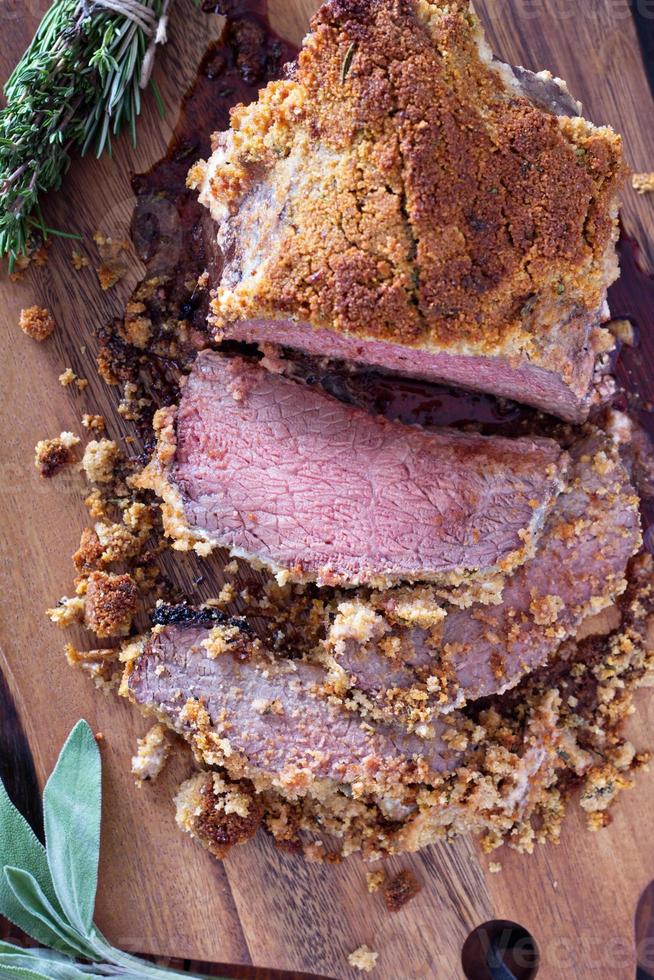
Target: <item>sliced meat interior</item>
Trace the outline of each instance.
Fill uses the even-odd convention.
[[[281,580],[314,580],[323,585],[388,585],[402,581],[429,580],[456,585],[469,576],[480,578],[507,573],[531,554],[540,530],[565,477],[567,456],[553,439],[487,437],[448,430],[428,431],[378,417],[242,359],[206,351],[198,356],[175,414],[167,409],[158,415],[159,445],[152,463],[139,478],[139,486],[153,488],[163,500],[164,526],[179,547],[194,547],[203,554],[216,545],[271,568]]]
[[[514,70],[491,57],[478,20],[467,3],[415,0],[328,0],[317,13],[293,74],[264,88],[255,103],[232,111],[230,130],[215,137],[213,156],[193,166],[188,179],[216,221],[216,250],[225,259],[211,299],[216,337],[283,345],[334,358],[347,359],[516,399],[575,422],[588,415],[597,358],[612,342],[600,323],[606,316],[606,287],[616,278],[617,192],[624,173],[620,137],[585,120],[564,86],[548,74]]]
[[[596,430],[573,446],[569,487],[560,495],[547,519],[534,556],[506,579],[500,604],[438,609],[423,591],[400,590],[341,604],[333,617],[326,644],[327,660],[344,673],[341,684],[360,690],[378,708],[393,715],[404,713],[424,724],[427,704],[436,712],[506,689],[516,684],[525,673],[542,664],[585,619],[611,604],[626,586],[626,565],[641,543],[638,499],[614,442]]]
[[[254,833],[262,820],[282,841],[295,832],[328,833],[345,838],[349,850],[361,848],[370,855],[416,849],[451,833],[507,829],[530,818],[559,763],[556,751],[557,693],[533,701],[520,726],[498,726],[498,717],[490,717],[486,740],[479,740],[481,719],[470,720],[459,714],[435,722],[427,739],[409,735],[398,726],[367,723],[328,690],[325,670],[308,662],[273,659],[240,621],[212,618],[201,626],[202,612],[178,619],[173,608],[170,625],[159,625],[139,644],[130,646],[121,692],[149,713],[153,713],[190,742],[200,762],[219,769],[199,774],[183,785],[176,801],[178,823],[219,857]]]
[[[439,724],[433,738],[421,739],[407,734],[400,727],[379,726],[373,729],[329,694],[325,686],[327,675],[322,667],[300,661],[273,659],[239,623],[206,625],[172,625],[154,628],[136,659],[127,666],[122,690],[135,702],[150,710],[187,738],[207,764],[222,764],[233,777],[251,779],[258,788],[275,786],[291,796],[317,792],[315,785],[334,783],[357,784],[371,791],[398,794],[406,783],[423,782],[455,765],[457,755],[441,737],[449,729],[446,723]]]

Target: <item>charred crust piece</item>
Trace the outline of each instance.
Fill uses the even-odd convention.
[[[417,895],[422,888],[422,884],[410,870],[402,870],[384,885],[383,892],[384,902],[388,911],[393,912],[397,911],[405,905],[413,898]]]
[[[216,607],[208,606],[191,606],[186,602],[170,605],[162,603],[156,606],[150,615],[152,625],[166,626],[171,625],[198,626],[208,626],[215,624],[235,627],[247,633],[252,633],[252,628],[244,617],[231,617]]]

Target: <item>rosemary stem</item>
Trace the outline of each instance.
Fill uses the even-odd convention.
[[[125,126],[134,140],[137,117],[141,109],[139,83],[151,68],[152,44],[164,42],[168,0],[53,0],[29,46],[4,86],[7,105],[0,112],[0,257],[7,256],[11,270],[19,255],[31,252],[52,232],[42,221],[31,222],[42,192],[58,189],[75,148],[83,153],[92,147],[98,156],[111,148],[111,135],[118,135]]]

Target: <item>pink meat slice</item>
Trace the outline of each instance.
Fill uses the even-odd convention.
[[[413,627],[394,626],[381,644],[375,640],[359,643],[351,638],[338,646],[337,659],[348,675],[350,684],[384,706],[395,693],[415,689],[435,692],[431,703],[443,709],[511,688],[527,672],[544,663],[566,637],[573,635],[584,618],[611,603],[624,588],[627,563],[641,544],[638,499],[615,447],[597,430],[571,449],[572,464],[569,489],[559,496],[541,534],[535,555],[506,580],[500,605],[474,605],[469,608],[449,608],[440,632]],[[393,592],[382,598],[381,607],[393,618]],[[443,685],[437,688],[427,682],[430,677],[441,677]],[[393,656],[387,636],[400,640]]]
[[[328,675],[320,666],[301,661],[275,660],[248,635],[236,639],[234,649],[212,659],[202,643],[210,637],[211,626],[175,624],[156,629],[145,641],[142,654],[128,666],[124,691],[133,701],[157,714],[199,748],[197,730],[185,706],[189,698],[200,702],[208,714],[209,731],[221,742],[214,748],[224,754],[224,765],[237,776],[252,778],[263,775],[298,787],[316,779],[349,783],[364,779],[382,786],[414,781],[453,767],[458,757],[440,737],[445,728],[443,724],[430,740],[409,735],[398,726],[381,725],[373,728],[322,691]]]
[[[185,522],[202,538],[299,580],[316,580],[321,584],[391,583],[403,580],[448,581],[448,577],[505,570],[522,561],[540,529],[564,477],[568,458],[555,441],[543,438],[504,439],[445,430],[428,431],[377,417],[239,358],[229,359],[212,352],[200,354],[186,385],[177,415],[175,456],[168,478],[181,494]]]
[[[482,391],[530,405],[569,421],[580,421],[586,418],[592,399],[591,378],[598,357],[590,338],[600,319],[600,312],[594,311],[572,316],[560,325],[556,340],[568,362],[568,377],[564,377],[564,370],[549,370],[525,360],[516,365],[515,358],[489,355],[462,354],[445,350],[435,351],[372,338],[363,339],[297,320],[255,318],[234,321],[222,329],[226,339],[281,347],[335,360],[346,360],[437,383],[444,383],[474,391]]]

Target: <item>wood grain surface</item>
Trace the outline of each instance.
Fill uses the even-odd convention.
[[[519,922],[533,933],[541,951],[541,980],[620,980],[634,977],[636,968],[634,917],[641,893],[654,876],[654,773],[644,773],[618,806],[610,829],[589,835],[579,814],[571,810],[560,846],[540,847],[532,857],[501,851],[502,874],[488,874],[488,858],[467,838],[389,862],[393,868],[412,867],[425,883],[417,899],[390,917],[379,896],[366,893],[365,867],[356,856],[337,868],[308,864],[277,849],[262,835],[218,864],[175,828],[171,796],[191,765],[181,752],[154,786],[135,789],[128,761],[147,723],[127,705],[97,693],[85,678],[67,668],[62,652],[63,637],[46,619],[42,610],[71,588],[71,555],[86,519],[80,475],[73,471],[42,482],[32,463],[35,442],[66,429],[82,434],[81,413],[99,411],[108,418],[110,436],[124,439],[130,428],[115,411],[119,392],[107,388],[95,375],[93,327],[119,313],[141,270],[137,263],[119,286],[103,294],[94,271],[93,231],[125,236],[133,204],[128,175],[146,168],[163,154],[183,95],[208,42],[219,34],[220,18],[199,13],[190,0],[176,0],[169,30],[171,40],[160,56],[155,73],[168,110],[162,121],[149,99],[140,125],[138,150],[119,140],[112,159],[75,161],[60,194],[45,204],[47,223],[82,233],[90,267],[77,273],[70,264],[71,242],[54,241],[45,267],[30,268],[20,284],[1,279],[2,364],[0,634],[3,681],[0,691],[0,771],[17,797],[28,786],[23,802],[38,825],[34,783],[42,785],[70,728],[80,716],[104,734],[103,837],[97,921],[115,944],[145,953],[311,972],[339,979],[361,976],[347,965],[347,954],[364,942],[380,953],[375,978],[461,978],[461,946],[472,929],[495,917]],[[611,123],[625,135],[628,157],[635,170],[654,170],[654,106],[628,0],[485,0],[478,5],[495,51],[507,60],[562,75],[595,121]],[[29,40],[45,7],[45,0],[0,0],[0,76],[4,79]],[[626,189],[623,218],[654,268],[654,196],[640,197]],[[315,5],[311,0],[270,0],[271,20],[279,32],[299,40]],[[54,336],[39,346],[17,328],[19,310],[35,303],[51,308],[59,324]],[[654,744],[654,701],[643,691],[630,729],[638,748]],[[91,383],[83,393],[59,385],[57,377],[68,366]],[[652,941],[641,946],[640,964],[654,969]],[[641,922],[640,938],[652,934]]]

